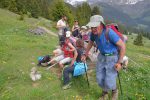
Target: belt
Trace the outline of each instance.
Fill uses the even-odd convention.
[[[104,56],[113,56],[119,54],[117,53],[100,53]]]

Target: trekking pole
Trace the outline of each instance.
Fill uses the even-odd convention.
[[[117,70],[117,74],[119,82],[119,83],[121,94],[122,95],[123,95],[121,83],[119,72]]]
[[[87,81],[88,83],[88,88],[89,86],[89,82],[87,72],[86,66],[84,61],[84,66],[86,74]]]
[[[58,62],[52,65],[45,69],[47,69],[48,70],[54,66],[60,62]]]

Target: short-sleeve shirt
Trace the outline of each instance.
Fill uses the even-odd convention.
[[[76,59],[76,61],[77,63],[82,62],[81,59],[82,54],[83,56],[84,50],[83,48],[77,48],[77,51],[78,55]]]
[[[91,33],[90,40],[94,42],[95,41],[98,47],[99,51],[103,54],[117,53],[118,51],[118,47],[116,45],[117,41],[118,42],[120,38],[112,29],[109,29],[108,38],[107,40],[106,37],[106,29],[103,29],[102,33],[98,38],[98,35],[95,35]]]
[[[59,26],[63,26],[66,27],[66,22],[61,19],[61,21],[60,19],[57,23],[57,27],[59,24]],[[64,31],[64,28],[59,28],[58,36],[59,35],[63,35]]]

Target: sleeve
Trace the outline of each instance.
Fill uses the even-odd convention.
[[[110,41],[114,44],[116,44],[120,39],[120,37],[116,34],[118,33],[116,33],[112,30],[110,28],[109,35]]]
[[[57,23],[57,26],[61,25],[60,19]]]
[[[90,39],[93,43],[95,40],[95,35],[91,33],[90,34]]]

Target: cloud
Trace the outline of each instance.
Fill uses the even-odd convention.
[[[74,5],[78,3],[79,2],[86,2],[88,0],[65,0],[66,2],[72,5]]]

